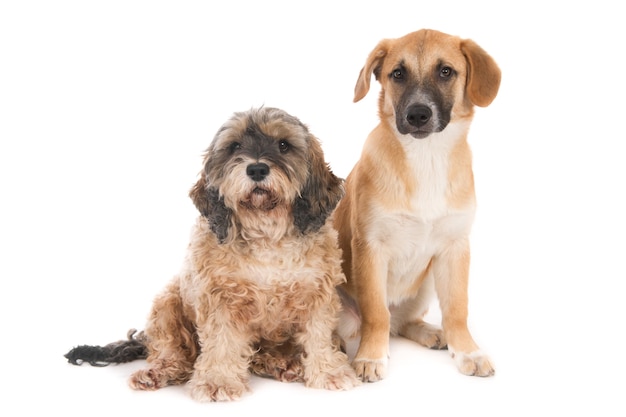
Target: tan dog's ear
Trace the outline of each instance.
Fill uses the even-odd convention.
[[[486,53],[481,47],[471,40],[466,39],[461,42],[461,51],[464,54],[468,64],[466,88],[466,92],[467,96],[472,103],[481,107],[485,107],[489,105],[497,95],[499,89],[501,78],[501,72],[498,66],[491,56]]]
[[[377,80],[378,79],[383,60],[388,51],[388,40],[382,40],[369,55],[364,66],[361,70],[355,87],[355,93],[353,101],[355,103],[361,100],[368,93],[370,86],[370,82],[372,74],[373,72]]]
[[[210,187],[207,183],[206,178],[206,173],[203,171],[200,178],[190,191],[189,195],[197,209],[198,209],[202,216],[206,218],[209,223],[211,229],[217,237],[219,242],[222,243],[227,239],[231,222],[232,210],[225,206],[223,197],[220,197],[218,189],[214,187]]]
[[[294,203],[293,209],[294,223],[301,233],[311,232],[315,232],[321,228],[325,223],[327,218],[333,211],[344,194],[343,180],[335,176],[328,165],[324,160],[322,148],[318,140],[311,135],[309,139],[310,144],[308,157],[309,163],[309,174],[306,182],[299,196]]]

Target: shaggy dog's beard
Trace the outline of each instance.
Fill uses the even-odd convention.
[[[282,196],[270,189],[256,186],[240,200],[236,212],[236,221],[239,225],[238,229],[241,237],[244,241],[268,239],[272,241],[278,241],[293,231],[293,220],[290,214],[291,210],[291,204],[288,204]]]
[[[271,191],[261,187],[255,187],[246,197],[246,198],[240,201],[239,205],[245,209],[252,210],[271,211],[281,203],[281,199]]]

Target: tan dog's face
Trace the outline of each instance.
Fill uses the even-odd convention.
[[[500,82],[500,74],[499,70],[489,55],[473,42],[431,30],[421,30],[397,39],[382,40],[370,54],[356,84],[354,102],[358,101],[369,92],[370,77],[373,73],[382,86],[379,105],[381,118],[392,123],[400,134],[420,139],[428,137],[431,133],[443,131],[451,121],[473,116],[473,105],[486,106],[495,98]]]

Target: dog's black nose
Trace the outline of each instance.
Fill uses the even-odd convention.
[[[270,170],[269,166],[264,163],[254,163],[256,164],[251,164],[247,166],[246,173],[253,181],[257,182],[261,181],[269,174]]]
[[[413,105],[408,108],[406,115],[406,119],[409,124],[416,127],[420,127],[424,125],[429,121],[432,116],[432,112],[430,108],[424,105]]]

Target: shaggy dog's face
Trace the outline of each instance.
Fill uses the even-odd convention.
[[[206,154],[201,178],[191,191],[190,195],[198,209],[209,221],[220,241],[226,240],[233,226],[244,216],[284,217],[291,216],[296,227],[302,233],[319,229],[343,195],[342,181],[332,173],[325,162],[319,142],[298,119],[279,109],[265,107],[245,112],[237,113],[220,128]]]
[[[292,117],[278,112],[272,112],[254,117],[233,118],[222,127],[209,151],[210,158],[205,162],[208,182],[220,190],[228,207],[268,211],[293,202],[306,181],[308,168],[307,153],[310,139],[308,131]]]

